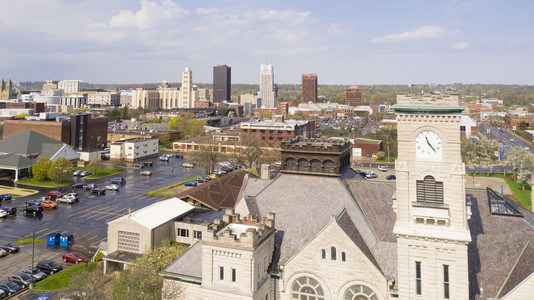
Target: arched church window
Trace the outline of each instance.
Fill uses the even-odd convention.
[[[416,186],[417,198],[417,202],[432,203],[437,203],[441,204],[444,202],[443,193],[443,182],[439,182],[435,180],[433,176],[428,175],[422,180],[417,180]]]
[[[295,159],[291,158],[290,158],[286,160],[286,165],[288,170],[296,170],[296,168],[297,164]]]
[[[310,277],[304,276],[305,277],[300,277],[295,280],[292,285],[291,292],[291,299],[308,300],[325,300],[324,292],[321,286],[318,281]]]
[[[336,249],[335,247],[331,247],[331,260],[336,260]]]
[[[308,160],[304,159],[300,159],[302,160],[299,160],[299,171],[309,171],[309,164]]]
[[[331,161],[326,161],[324,164],[324,172],[330,173],[334,173],[335,169],[335,166],[333,162]]]
[[[346,254],[347,253],[343,252],[341,254],[341,259],[344,263],[346,260]]]
[[[326,250],[324,249],[321,250],[321,255],[322,259],[326,259]]]
[[[354,285],[350,287],[345,291],[343,299],[346,300],[378,300],[378,297],[374,291],[370,288],[364,285]]]
[[[317,160],[312,160],[311,163],[311,171],[314,172],[321,172],[321,162]]]

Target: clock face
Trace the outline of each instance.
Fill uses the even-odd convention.
[[[440,158],[442,154],[442,143],[441,139],[438,134],[429,130],[420,132],[417,137],[415,142],[416,150],[416,157],[421,158]]]

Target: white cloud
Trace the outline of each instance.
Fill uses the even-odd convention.
[[[415,40],[436,38],[444,35],[447,33],[445,29],[441,27],[437,26],[422,26],[413,31],[408,31],[400,33],[390,34],[382,37],[378,37],[371,40],[370,43],[394,42],[396,41]]]
[[[529,41],[528,39],[524,38],[520,39],[517,39],[511,40],[505,43],[508,45],[517,45],[522,44]]]
[[[460,50],[467,49],[470,47],[470,43],[468,42],[461,42],[454,44],[452,47],[452,49]]]

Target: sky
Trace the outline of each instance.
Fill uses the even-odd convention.
[[[317,73],[319,84],[365,85],[370,84],[478,83],[523,84],[532,85],[534,80],[534,0],[518,0],[389,0],[378,1],[338,0],[321,1],[311,0],[211,0],[0,0],[0,78],[16,81],[36,81],[78,79],[93,83],[181,82],[181,71],[188,66],[193,71],[193,82],[213,83],[213,66],[225,64],[232,68],[232,83],[259,83],[260,64],[268,62],[274,66],[275,84],[299,84],[303,73]]]

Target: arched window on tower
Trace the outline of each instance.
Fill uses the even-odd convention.
[[[336,260],[336,249],[335,247],[331,247],[331,260]]]
[[[326,259],[326,250],[324,249],[321,250],[321,255],[322,259]]]
[[[417,198],[417,202],[430,203],[435,203],[440,204],[444,203],[443,190],[443,182],[439,182],[435,180],[433,176],[428,175],[422,180],[417,180],[416,186]]]

